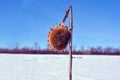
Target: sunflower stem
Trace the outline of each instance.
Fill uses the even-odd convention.
[[[70,13],[70,29],[69,33],[70,31],[70,35],[69,48],[69,80],[72,80],[72,35],[73,23],[73,17],[72,10],[72,6],[69,7]]]
[[[68,6],[70,7],[68,8],[64,17],[62,21],[62,23],[63,25],[65,21],[68,16],[68,15],[70,11],[70,24],[69,22],[70,26],[69,24],[70,29],[69,30],[70,34],[69,45],[69,75],[68,80],[72,80],[72,37],[73,23],[73,17],[72,10],[72,6]]]

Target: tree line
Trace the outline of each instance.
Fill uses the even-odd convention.
[[[32,48],[28,47],[18,48],[17,47],[12,49],[6,48],[0,48],[0,53],[5,54],[3,53],[8,54],[68,54],[69,53],[68,49],[66,49],[63,51],[55,51],[48,48],[44,49],[36,48]],[[110,47],[103,48],[99,46],[100,47],[90,47],[89,49],[85,49],[82,47],[81,49],[77,50],[76,51],[73,47],[73,54],[78,55],[120,55],[120,48],[116,48]]]

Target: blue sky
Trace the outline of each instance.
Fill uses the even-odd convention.
[[[73,8],[73,24],[74,28],[73,33],[73,46],[78,49],[82,46],[87,47],[92,46],[97,47],[95,46],[100,46],[104,47],[109,46],[116,47],[120,47],[120,0],[0,0],[0,47],[14,48],[17,42],[19,42],[20,47],[24,46],[28,46],[32,47],[35,42],[38,42],[41,48],[43,49],[47,47],[47,36],[50,29],[50,27],[52,27],[57,24],[60,24],[62,20],[66,10],[70,4]],[[67,18],[66,26],[67,25],[68,25],[69,18]]]

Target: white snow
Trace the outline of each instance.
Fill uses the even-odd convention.
[[[68,80],[68,68],[69,56],[67,55],[37,55],[13,54],[0,54],[0,80]],[[120,80],[120,56],[111,56],[93,55],[74,55],[73,62],[73,80]]]

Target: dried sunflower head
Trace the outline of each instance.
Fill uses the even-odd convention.
[[[70,35],[67,27],[63,25],[58,25],[54,28],[52,28],[48,35],[48,42],[50,47],[55,50],[61,50],[65,49],[68,43]]]

